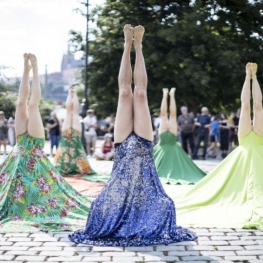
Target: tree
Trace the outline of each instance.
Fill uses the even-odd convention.
[[[180,0],[174,1],[140,0],[128,1],[107,0],[105,5],[97,7],[92,11],[91,18],[96,22],[97,28],[91,32],[95,37],[89,48],[92,61],[89,66],[90,103],[97,103],[97,112],[104,116],[116,111],[118,92],[118,83],[117,78],[123,47],[123,35],[122,28],[125,23],[136,25],[140,24],[145,26],[146,32],[143,47],[148,75],[148,97],[151,110],[158,109],[161,101],[161,88],[166,87],[177,87],[176,97],[178,106],[185,105],[195,112],[202,106],[208,106],[212,112],[224,110],[230,111],[240,106],[239,96],[244,78],[245,64],[250,61],[259,63],[259,73],[258,78],[263,80],[263,63],[259,58],[263,55],[262,46],[263,2],[259,0],[255,1],[243,0],[238,1],[232,0],[204,0],[188,1]],[[72,41],[77,49],[85,50],[82,36],[76,32],[72,32]],[[132,60],[134,63],[134,53],[132,53]]]

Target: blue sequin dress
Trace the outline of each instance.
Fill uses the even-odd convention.
[[[184,241],[189,241],[197,239],[196,235],[189,230],[176,225],[175,216],[175,208],[172,199],[167,196],[159,180],[154,163],[152,152],[152,143],[149,141],[138,136],[132,132],[123,143],[116,145],[115,150],[114,164],[111,177],[101,192],[91,205],[85,230],[77,231],[69,235],[69,239],[74,242],[90,245],[105,246],[143,246],[174,243]]]

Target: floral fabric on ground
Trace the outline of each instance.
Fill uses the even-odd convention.
[[[17,136],[17,143],[11,152],[0,166],[0,231],[37,231],[42,230],[53,231],[74,230],[85,223],[86,216],[89,210],[90,200],[73,189],[63,178],[50,162],[43,150],[44,143],[44,139],[36,138],[32,137],[26,133]]]

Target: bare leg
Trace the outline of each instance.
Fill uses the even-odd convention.
[[[257,78],[256,74],[257,70],[257,65],[256,63],[252,63],[251,69],[252,75],[252,86],[253,106],[253,110],[254,114],[253,123],[253,129],[258,135],[263,136],[263,119],[262,100],[262,95],[261,91]]]
[[[17,105],[15,115],[15,129],[16,135],[20,135],[26,132],[27,130],[28,115],[27,102],[30,90],[29,81],[29,73],[31,69],[31,66],[29,62],[28,54],[24,53],[24,70],[22,79],[19,90],[18,97]]]
[[[28,120],[28,132],[32,137],[39,138],[43,138],[44,136],[44,131],[43,124],[39,110],[39,104],[41,97],[41,90],[39,81],[38,72],[37,60],[34,54],[29,54],[29,59],[31,63],[33,72],[33,77],[31,91],[29,104],[28,111],[29,115]]]
[[[169,93],[170,97],[170,109],[169,126],[169,131],[175,135],[176,137],[177,135],[177,120],[176,109],[175,92],[176,89],[174,88],[172,88]]]
[[[135,83],[134,94],[133,106],[134,112],[134,132],[141,137],[151,141],[153,140],[153,133],[150,113],[148,105],[147,96],[147,76],[144,59],[142,51],[142,38],[145,30],[143,26],[138,26],[134,28],[134,43],[136,54],[135,66],[134,71],[134,85]]]
[[[167,101],[168,93],[168,89],[163,89],[163,96],[161,104],[160,115],[161,120],[159,130],[159,134],[163,133],[168,131],[168,124],[167,107]]]
[[[251,68],[251,63],[247,63],[246,68],[246,76],[245,80],[241,94],[241,109],[239,125],[238,133],[238,137],[239,139],[245,136],[252,131],[251,121],[250,114],[250,100],[251,96],[250,92],[250,88]]]
[[[118,80],[119,84],[119,97],[117,110],[116,117],[114,134],[115,142],[118,143],[123,142],[133,130],[133,106],[132,104],[133,98],[131,86],[132,82],[132,71],[130,59],[130,53],[132,45],[133,35],[133,28],[129,25],[124,25],[124,34],[125,38],[124,49],[120,67]]]

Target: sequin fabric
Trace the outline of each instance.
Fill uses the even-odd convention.
[[[132,132],[127,139],[119,145],[116,144],[114,164],[111,177],[97,198],[93,202],[88,217],[85,230],[76,231],[68,237],[72,242],[100,246],[142,246],[164,244],[185,241],[189,241],[197,239],[196,235],[191,231],[187,229],[176,225],[175,216],[175,209],[173,201],[166,194],[159,180],[154,163],[152,153],[152,143],[140,137]]]

